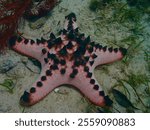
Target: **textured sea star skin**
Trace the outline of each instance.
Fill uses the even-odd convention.
[[[111,106],[112,102],[102,89],[102,88],[95,78],[93,73],[95,66],[111,63],[118,60],[122,59],[125,54],[127,50],[124,48],[117,48],[113,49],[113,47],[107,48],[107,46],[103,47],[99,44],[97,44],[91,40],[89,36],[85,38],[84,34],[79,33],[77,24],[76,23],[76,17],[74,13],[72,13],[65,17],[65,24],[64,29],[59,32],[60,36],[56,38],[52,32],[50,35],[50,39],[48,40],[41,38],[41,40],[34,41],[30,39],[30,40],[20,36],[15,36],[11,38],[9,42],[9,46],[15,51],[27,56],[37,59],[41,63],[42,69],[39,77],[33,84],[29,92],[25,91],[23,95],[22,95],[19,102],[23,105],[29,106],[34,104],[38,102],[51,92],[55,88],[63,84],[68,84],[73,86],[80,90],[91,102],[99,106]]]

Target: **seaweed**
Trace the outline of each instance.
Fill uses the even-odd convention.
[[[0,51],[1,51],[5,48],[7,47],[7,42],[10,37],[13,36],[15,31],[16,31],[18,24],[19,21],[23,14],[25,10],[29,5],[31,2],[31,0],[17,0],[13,1],[3,0],[5,1],[0,1]]]
[[[96,16],[93,20],[97,28],[96,27],[95,35],[101,35],[101,34],[103,30],[107,30],[111,36],[108,36],[108,37],[104,39],[104,42],[107,38],[107,42],[116,46],[124,46],[126,47],[128,51],[126,55],[122,60],[122,61],[126,67],[131,63],[130,61],[137,56],[139,56],[145,59],[148,70],[150,73],[150,56],[149,45],[145,51],[145,46],[146,38],[150,37],[148,36],[146,31],[147,21],[145,20],[150,19],[149,15],[150,13],[150,1],[146,0],[135,0],[119,1],[113,0],[105,5],[104,6],[99,3],[103,1],[94,0],[91,0],[90,7],[92,12],[93,10],[96,15]],[[117,82],[112,88],[119,87],[123,87],[123,93],[125,97],[126,95],[126,102],[131,105],[131,93],[128,87],[132,90],[135,95],[135,100],[139,101],[139,105],[143,105],[145,107],[141,110],[146,111],[148,107],[143,101],[143,98],[141,98],[139,93],[140,93],[137,88],[141,86],[142,86],[146,87],[145,92],[145,94],[149,96],[150,92],[149,81],[150,83],[150,76],[147,74],[133,74],[131,71],[130,74],[125,74],[126,78],[124,79],[118,79]],[[118,31],[123,30],[125,34],[117,36]],[[131,109],[126,109],[126,111],[133,112],[135,111]],[[113,109],[118,112],[121,112],[119,111],[118,111],[113,105]],[[116,30],[112,31],[112,29],[119,29],[116,31]],[[100,109],[100,113],[104,111]],[[124,69],[121,71],[125,73]]]
[[[142,8],[148,8],[150,5],[150,1],[148,0],[127,0],[127,4],[132,7],[136,7],[141,9]]]
[[[144,59],[147,63],[149,73],[150,71],[150,50],[148,49],[144,51]],[[150,48],[150,46],[147,47]]]
[[[100,4],[99,6],[100,2],[96,0],[91,0],[89,7],[89,8],[91,11],[95,11],[99,8]]]
[[[142,85],[140,84],[148,85],[148,82],[150,82],[150,77],[144,74],[140,74],[136,75],[135,74],[131,74],[129,75],[128,76],[128,81],[125,82],[128,82],[131,86],[135,86]]]
[[[0,85],[1,86],[5,88],[6,88],[7,91],[12,94],[13,92],[13,91],[15,84],[12,79],[5,79],[2,84],[1,82]]]
[[[123,86],[126,91],[127,91],[129,95],[129,99],[131,98],[130,95],[130,93],[127,88],[126,85],[127,84],[132,88],[138,99],[138,102],[139,100],[141,104],[146,108],[147,108],[149,107],[145,105],[138,93],[136,89],[137,87],[143,84],[143,85],[148,86],[148,85],[150,81],[150,77],[149,75],[141,74],[134,74],[132,73],[126,76],[129,78],[125,79],[120,79],[116,81],[118,81],[118,85],[117,83],[114,87],[121,86]],[[150,88],[148,88],[147,93],[149,89]]]
[[[25,107],[23,107],[21,113],[25,113]]]
[[[138,52],[141,48],[143,46],[141,46],[144,41],[144,40],[136,42],[135,39],[135,37],[133,36],[129,36],[129,37],[123,40],[122,43],[123,41],[126,42],[124,41],[129,42],[130,40],[130,46],[128,47],[128,51],[123,60],[122,61],[123,63],[128,64],[130,60],[134,57],[137,52],[138,54]]]
[[[104,7],[108,4],[114,0],[91,0],[90,3],[89,8],[91,11],[95,11]]]
[[[128,4],[125,4],[119,8],[115,10],[114,15],[114,19],[120,23],[122,24],[126,22],[129,22],[136,23],[140,22],[141,18],[142,20],[143,12],[142,11],[137,9],[138,8],[130,8],[126,5]]]
[[[38,4],[35,4],[32,2],[29,8],[28,7],[24,14],[24,16],[23,14],[24,18],[30,21],[35,21],[40,18],[47,15],[54,7],[54,6],[58,4],[60,2],[57,0],[38,0],[38,2],[35,2]]]

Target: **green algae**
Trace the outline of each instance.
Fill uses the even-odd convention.
[[[15,84],[13,80],[11,79],[5,79],[1,84],[0,82],[0,86],[1,86],[5,88],[6,88],[7,91],[12,94],[13,92],[13,91]]]
[[[132,71],[130,74],[126,74],[126,71],[125,71],[132,62],[136,56],[139,56],[143,58],[146,62],[145,67],[147,63],[147,67],[149,72],[150,72],[150,56],[149,49],[145,50],[146,45],[144,45],[147,39],[148,35],[145,31],[146,27],[147,28],[145,24],[150,18],[149,11],[150,13],[150,4],[148,0],[143,0],[120,1],[112,0],[106,4],[107,5],[101,3],[102,1],[95,0],[91,0],[91,2],[89,6],[90,10],[96,14],[96,18],[93,19],[93,23],[96,25],[97,29],[95,32],[96,36],[100,35],[103,31],[103,35],[105,35],[104,29],[105,31],[110,31],[109,35],[110,34],[114,31],[111,31],[117,28],[120,30],[123,28],[125,32],[124,32],[122,36],[118,36],[116,32],[114,32],[114,34],[111,38],[108,34],[104,41],[108,44],[119,47],[117,46],[123,46],[128,49],[127,55],[123,58],[122,62],[124,63],[124,70],[122,70],[123,76],[125,78],[118,78],[116,83],[112,88],[118,87],[122,87],[120,91],[123,89],[124,96],[130,97],[126,100],[130,105],[133,94],[129,93],[131,88],[136,96],[136,100],[132,104],[135,105],[136,101],[139,101],[141,105],[135,106],[140,108],[140,111],[146,112],[148,108],[147,104],[143,101],[143,96],[142,98],[139,91],[137,88],[141,87],[144,85],[146,87],[145,91],[147,95],[147,97],[150,93],[149,82],[150,84],[150,77],[148,74],[144,73],[134,74]],[[126,112],[134,112],[134,110],[130,109],[126,109]],[[113,109],[118,112],[121,110],[117,110],[114,104],[112,109]],[[113,92],[109,91],[109,96],[111,96]],[[117,100],[121,100],[118,96]],[[141,106],[145,107],[141,110]],[[128,87],[126,86],[130,86],[130,89]],[[99,107],[97,107],[101,109],[103,108]]]
[[[114,0],[91,0],[90,3],[89,8],[91,11],[95,11],[99,9],[101,9],[105,7],[107,7],[105,6],[113,1]]]

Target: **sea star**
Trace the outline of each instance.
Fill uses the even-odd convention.
[[[111,106],[112,102],[109,97],[105,94],[100,85],[95,78],[93,72],[96,66],[114,62],[123,58],[127,51],[125,48],[117,48],[113,49],[112,47],[108,48],[105,46],[103,47],[99,44],[94,43],[96,42],[91,41],[90,36],[86,38],[84,34],[79,33],[78,27],[76,21],[76,14],[72,13],[65,17],[65,24],[64,29],[59,32],[60,36],[56,38],[52,32],[50,35],[50,39],[48,40],[43,39],[35,41],[31,39],[27,39],[21,36],[14,36],[10,38],[9,45],[12,49],[16,51],[29,57],[34,58],[41,62],[42,69],[39,77],[33,84],[29,92],[25,91],[23,95],[22,95],[19,102],[23,105],[29,106],[34,104],[38,102],[51,92],[55,88],[63,84],[68,84],[72,85],[81,91],[90,101],[99,106]]]

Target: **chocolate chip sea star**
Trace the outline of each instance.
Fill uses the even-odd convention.
[[[34,104],[38,102],[51,92],[55,88],[63,84],[68,84],[73,86],[80,90],[91,102],[99,106],[106,106],[104,105],[111,106],[112,102],[102,89],[102,88],[95,78],[93,73],[95,66],[111,63],[115,61],[119,60],[123,58],[127,51],[125,48],[117,48],[113,49],[112,47],[108,48],[109,47],[105,46],[104,47],[97,43],[91,41],[90,36],[87,37],[83,34],[79,33],[78,27],[76,21],[76,14],[72,13],[65,17],[65,24],[64,29],[59,32],[61,34],[56,38],[52,32],[50,35],[50,39],[48,40],[41,38],[41,40],[37,39],[36,42],[31,39],[27,39],[21,36],[14,36],[10,38],[9,45],[13,50],[29,57],[35,58],[41,63],[42,69],[39,77],[32,85],[29,91],[25,91],[23,95],[22,95],[19,102],[23,105],[29,106]]]

